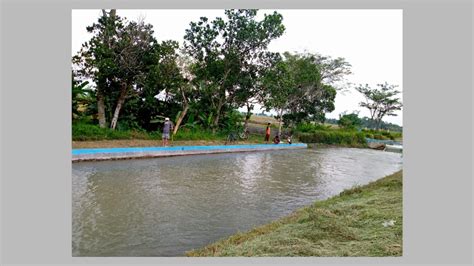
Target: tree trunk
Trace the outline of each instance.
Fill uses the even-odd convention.
[[[378,118],[377,125],[377,130],[380,130],[381,126],[381,121],[382,123],[381,117],[379,120]]]
[[[279,114],[279,121],[278,136],[282,135],[281,134],[282,120],[282,118],[283,110],[281,110]]]
[[[105,96],[103,91],[99,86],[97,93],[97,100],[98,114],[99,126],[104,129],[107,125],[106,126],[105,105],[105,101],[104,103]],[[110,45],[110,41],[107,31],[105,35],[104,33],[104,41],[110,49],[111,43]],[[112,19],[115,19],[116,14],[116,10],[112,8],[109,14]],[[103,16],[107,18],[107,14],[105,10],[106,9],[102,9]],[[109,23],[111,22],[107,22],[107,24]]]
[[[252,109],[248,103],[247,104],[247,113],[245,117],[244,126],[244,132],[247,132],[248,130],[248,123],[251,116],[251,111]]]
[[[104,97],[103,92],[98,88],[97,94],[97,98],[98,116],[99,124],[100,128],[105,128],[106,126],[105,108]]]
[[[220,117],[221,110],[224,104],[224,102],[221,98],[221,101],[220,99],[217,107],[216,114],[216,115],[214,119],[213,126],[213,133],[215,133],[217,129]]]
[[[127,84],[123,83],[122,86],[119,98],[117,102],[117,105],[115,109],[114,114],[112,119],[110,128],[114,130],[115,130],[117,123],[120,111],[122,107],[124,102],[127,95],[127,91],[128,87]]]
[[[186,104],[183,110],[178,118],[176,122],[176,124],[173,131],[173,134],[176,134],[181,123],[187,112],[189,108],[189,104]]]

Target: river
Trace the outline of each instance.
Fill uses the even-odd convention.
[[[240,231],[245,231],[287,215],[296,209],[320,200],[336,195],[346,188],[364,184],[395,172],[402,168],[402,154],[365,149],[343,148],[311,149],[201,155],[149,159],[72,163],[72,256],[183,256],[185,251],[201,247]]]

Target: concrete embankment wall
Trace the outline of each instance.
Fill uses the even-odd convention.
[[[144,147],[122,148],[105,148],[83,149],[72,149],[72,162],[83,161],[108,160],[121,159],[148,158],[158,157],[179,156],[185,155],[206,154],[220,153],[242,152],[272,150],[295,149],[307,148],[307,145],[303,143],[297,143],[293,144],[266,144],[244,145],[230,145],[208,146],[187,146],[165,147]]]

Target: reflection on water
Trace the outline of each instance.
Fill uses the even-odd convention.
[[[402,168],[401,154],[362,149],[331,148],[327,149],[313,149],[187,156],[152,159],[74,163],[72,172],[73,210],[73,256],[182,256],[185,251],[198,248],[239,231],[243,231],[286,215],[298,208],[337,194],[346,188],[364,184],[394,172]]]

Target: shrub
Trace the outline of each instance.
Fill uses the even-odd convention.
[[[326,126],[319,124],[305,123],[301,123],[296,126],[296,130],[297,132],[308,133],[318,131],[328,130],[330,127],[331,126]]]
[[[394,140],[397,138],[401,138],[402,136],[402,132],[384,131],[370,129],[370,130],[365,129],[361,131],[365,134],[366,138],[370,138],[382,140],[386,140],[391,139],[389,140]]]
[[[357,113],[353,113],[351,114],[340,114],[339,117],[338,125],[343,128],[346,129],[350,130],[354,130],[360,127],[362,123],[362,120],[359,118]]]
[[[197,127],[191,128],[180,128],[177,133],[177,134],[173,136],[174,140],[224,140],[227,135],[225,132],[229,131],[228,130],[224,130],[216,133],[214,133],[209,129],[205,129],[198,125],[195,126]]]
[[[390,138],[383,136],[385,135],[379,134],[374,134],[374,137],[372,138],[379,140],[387,140]]]
[[[141,130],[114,130],[107,128],[101,128],[97,125],[82,123],[74,123],[72,126],[72,140],[84,141],[87,140],[100,140],[123,139],[157,139],[161,138],[160,132],[153,132],[149,133],[145,131]]]
[[[313,143],[334,144],[355,145],[366,144],[365,134],[359,132],[341,131],[337,131],[315,131],[311,133],[302,133],[298,136],[300,141],[307,143]]]

